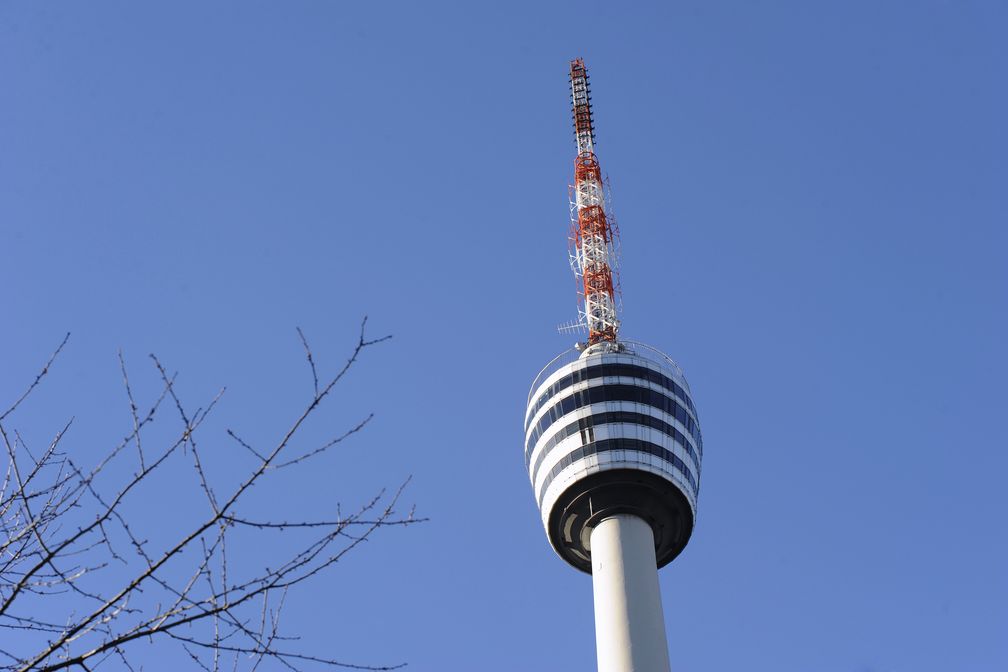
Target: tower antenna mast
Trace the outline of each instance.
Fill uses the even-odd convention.
[[[579,58],[570,62],[570,78],[573,118],[577,149],[573,206],[576,210],[576,220],[572,210],[571,258],[575,275],[580,281],[579,291],[583,305],[579,310],[588,329],[588,346],[602,341],[616,342],[619,328],[615,297],[614,274],[616,266],[615,231],[607,216],[603,183],[599,163],[594,152],[595,133],[593,124],[589,77],[583,59]]]

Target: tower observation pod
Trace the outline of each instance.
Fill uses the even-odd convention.
[[[571,89],[578,153],[575,164],[571,263],[579,280],[580,324],[588,333],[587,341],[557,356],[536,376],[529,394],[525,418],[525,461],[547,536],[557,555],[574,567],[593,576],[598,672],[667,672],[669,661],[657,572],[681,553],[690,538],[696,516],[703,444],[696,410],[683,371],[669,356],[643,343],[620,339],[616,310],[615,233],[605,203],[602,178],[595,155],[588,76],[582,59],[571,61]]]

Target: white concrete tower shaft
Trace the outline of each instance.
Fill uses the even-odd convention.
[[[669,672],[670,666],[658,577],[653,531],[648,523],[639,517],[631,514],[619,514],[603,520],[592,530],[590,538],[594,599],[598,672]]]

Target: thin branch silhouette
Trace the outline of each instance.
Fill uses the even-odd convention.
[[[254,486],[264,485],[279,469],[296,468],[362,431],[372,419],[372,414],[315,448],[294,452],[293,440],[366,349],[391,337],[367,338],[365,317],[349,357],[333,376],[320,380],[316,358],[301,328],[297,329],[312,375],[312,397],[279,439],[267,448],[255,448],[230,427],[225,433],[243,449],[224,479],[214,477],[203,451],[206,424],[225,392],[223,388],[205,405],[190,412],[176,389],[176,379],[155,355],[149,356],[160,388],[143,413],[121,351],[117,357],[128,403],[130,431],[86,470],[62,448],[72,425],[69,420],[41,450],[33,451],[19,433],[9,431],[5,423],[40,384],[66,345],[68,333],[31,384],[0,417],[0,437],[9,462],[0,487],[0,633],[11,632],[14,637],[0,637],[0,671],[95,669],[105,663],[131,670],[141,668],[137,646],[144,643],[175,646],[199,668],[216,672],[225,668],[257,670],[268,660],[292,671],[320,667],[393,671],[404,664],[367,665],[314,654],[298,649],[297,638],[283,634],[280,618],[289,590],[322,574],[382,529],[423,523],[411,506],[400,512],[400,502],[409,478],[392,491],[383,490],[346,515],[337,504],[335,515],[319,519],[263,520],[242,513]],[[200,519],[174,532],[174,540],[152,540],[129,506],[172,468],[187,463],[206,512]],[[229,541],[239,532],[264,538],[256,542],[281,551],[273,562],[252,569],[229,566]],[[158,409],[167,398],[176,409],[178,428],[151,435]]]

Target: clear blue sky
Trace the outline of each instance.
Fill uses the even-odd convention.
[[[567,193],[574,153],[567,97],[567,60],[584,55],[592,75],[600,161],[611,177],[624,246],[624,335],[668,350],[686,369],[700,414],[706,446],[698,525],[687,552],[660,574],[674,669],[785,672],[992,671],[1008,669],[1008,438],[1005,431],[1008,179],[1008,9],[1003,2],[851,2],[496,3],[176,2],[2,3],[0,14],[0,401],[16,396],[66,330],[74,334],[51,379],[15,423],[40,440],[71,414],[78,419],[68,440],[82,460],[125,434],[130,424],[115,357],[120,347],[141,379],[152,351],[181,372],[180,387],[194,407],[229,386],[207,449],[231,456],[224,426],[267,441],[285,426],[309,389],[295,326],[304,328],[329,371],[348,353],[361,315],[395,338],[370,354],[311,432],[346,426],[369,408],[378,414],[368,432],[282,493],[287,504],[328,507],[414,475],[409,497],[432,522],[378,538],[309,590],[291,595],[286,624],[310,651],[371,663],[409,661],[413,670],[589,670],[594,668],[591,581],[554,557],[541,528],[522,458],[522,414],[528,386],[540,367],[572,341],[554,328],[575,315],[574,283],[566,263]],[[168,515],[151,500],[148,515]]]

